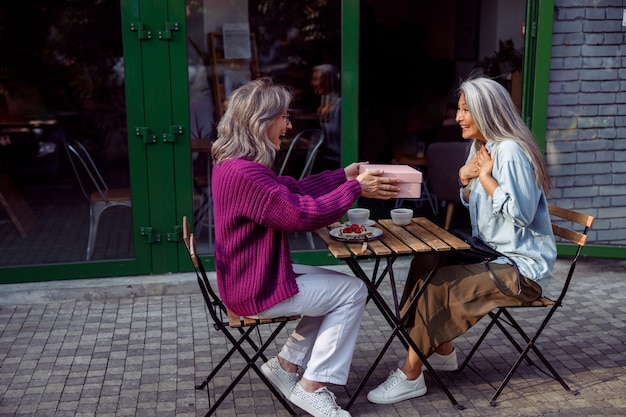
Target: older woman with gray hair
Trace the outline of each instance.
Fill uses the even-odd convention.
[[[324,140],[321,147],[312,172],[320,172],[327,169],[334,169],[340,167],[341,145],[341,73],[339,69],[333,65],[329,64],[316,65],[312,70],[311,85],[314,93],[320,97],[320,103],[317,109],[320,125],[324,135]]]
[[[283,395],[296,405],[314,416],[350,416],[348,412],[339,407],[327,384],[345,385],[367,296],[365,284],[357,278],[322,268],[292,264],[288,235],[292,232],[311,232],[339,220],[360,196],[388,199],[398,194],[398,180],[381,176],[382,171],[359,174],[359,163],[297,180],[288,176],[278,176],[272,169],[276,153],[280,149],[281,139],[291,127],[287,111],[291,101],[290,91],[285,87],[273,84],[269,77],[246,83],[231,95],[226,112],[218,124],[218,137],[212,147],[213,168],[212,183],[216,233],[215,260],[219,293],[225,305],[237,314],[262,318],[301,315],[301,319],[279,354],[262,365],[262,371]]]
[[[407,307],[407,301],[418,289],[436,261],[441,266],[417,302],[415,312],[409,314],[405,324],[412,339],[434,369],[448,371],[458,368],[456,353],[451,341],[466,331],[494,308],[510,306],[526,305],[540,297],[552,274],[556,256],[556,247],[550,220],[546,195],[551,187],[546,165],[530,131],[524,123],[508,92],[498,82],[485,78],[475,78],[463,82],[460,87],[456,120],[461,127],[463,138],[473,142],[465,165],[459,169],[460,194],[463,203],[469,210],[472,234],[503,255],[489,263],[465,264],[448,255],[441,259],[420,257],[413,260],[409,273],[403,300],[405,312]],[[415,350],[409,349],[405,358],[383,383],[367,394],[368,401],[380,404],[390,404],[426,394],[427,390],[422,372],[422,363]]]

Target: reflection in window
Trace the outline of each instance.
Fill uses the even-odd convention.
[[[120,1],[49,1],[0,2],[0,135],[0,193],[5,203],[0,206],[0,267],[11,266],[80,262],[86,260],[88,236],[90,229],[90,203],[81,190],[79,180],[70,163],[65,143],[71,140],[81,145],[94,161],[110,188],[128,188],[130,184],[127,143],[126,103],[125,99]],[[96,260],[133,258],[132,219],[130,209],[117,207],[106,211],[101,218],[91,258]],[[87,197],[95,189],[86,189]]]
[[[199,248],[204,253],[212,251],[213,241],[210,196],[210,158],[206,150],[211,145],[203,146],[197,142],[211,142],[215,137],[217,123],[231,91],[246,80],[262,76],[270,76],[276,82],[291,86],[294,98],[289,112],[293,128],[288,132],[283,148],[276,159],[276,171],[282,166],[292,139],[300,132],[316,129],[323,131],[324,141],[316,154],[312,173],[340,166],[341,64],[341,0],[319,1],[232,0],[227,2],[216,0],[187,0],[188,19],[187,24],[189,43],[189,70],[192,155],[194,162],[194,211],[196,230],[200,227]],[[290,153],[283,174],[300,177],[309,152],[308,141],[298,141]],[[239,48],[250,39],[250,53],[234,48],[240,55],[234,58],[224,51],[229,48],[228,41]],[[292,242],[292,249],[310,249],[312,245],[303,237]]]

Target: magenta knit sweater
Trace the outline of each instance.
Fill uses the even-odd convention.
[[[212,190],[216,239],[215,248],[215,261],[219,293],[225,305],[235,313],[243,315],[253,315],[269,308],[296,294],[298,290],[292,265],[288,236],[288,232],[311,232],[339,220],[361,194],[360,184],[355,180],[347,181],[344,169],[328,171],[299,180],[286,176],[278,176],[271,170],[257,163],[241,159],[226,161],[214,167],[212,175]]]

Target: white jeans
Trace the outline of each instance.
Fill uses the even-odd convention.
[[[302,318],[278,355],[294,364],[306,369],[303,376],[312,381],[342,385],[346,384],[349,370],[367,298],[367,289],[364,283],[357,278],[334,271],[314,266],[294,265],[295,274],[302,274],[296,279],[299,290],[298,294],[258,314],[260,318],[294,315],[300,314]]]

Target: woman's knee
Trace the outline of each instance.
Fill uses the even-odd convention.
[[[367,299],[368,294],[368,290],[366,285],[360,279],[356,279],[357,282],[358,280],[358,288],[356,292],[356,298],[357,298],[359,302],[365,303]]]
[[[363,281],[355,277],[347,276],[342,285],[343,289],[350,297],[353,301],[358,302],[364,302],[366,299],[368,294],[367,287]]]

